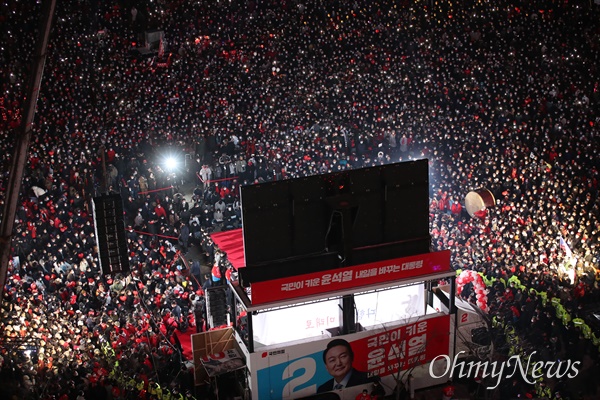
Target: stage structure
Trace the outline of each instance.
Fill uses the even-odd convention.
[[[247,378],[252,399],[296,399],[327,394],[328,398],[353,399],[364,389],[371,391],[374,380],[380,380],[389,395],[402,371],[411,371],[415,388],[445,383],[445,377],[434,381],[429,375],[428,363],[438,355],[453,355],[454,339],[454,317],[449,312],[433,308],[433,289],[441,279],[448,280],[453,295],[455,273],[450,267],[450,251],[430,252],[428,196],[429,187],[428,160],[410,162],[242,187],[241,192],[245,266],[238,269],[239,279],[229,284],[233,294],[230,308],[238,348],[245,359]],[[353,352],[353,376],[357,377],[343,389],[335,389],[322,354],[332,339],[345,339]],[[448,310],[455,309],[452,301]]]

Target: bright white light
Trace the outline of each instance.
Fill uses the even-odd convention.
[[[177,160],[173,157],[167,157],[165,161],[165,168],[169,171],[173,171],[177,166]]]

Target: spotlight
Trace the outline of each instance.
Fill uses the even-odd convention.
[[[178,163],[177,159],[171,156],[170,156],[165,159],[165,169],[170,172],[172,172],[177,168],[178,164]]]

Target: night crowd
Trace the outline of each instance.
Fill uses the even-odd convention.
[[[175,332],[206,329],[205,292],[210,285],[224,283],[229,265],[209,237],[210,232],[240,227],[239,186],[423,158],[429,158],[432,250],[451,249],[454,268],[480,271],[489,283],[487,299],[497,330],[508,329],[544,359],[579,359],[584,367],[575,381],[554,380],[533,386],[516,379],[502,387],[497,397],[597,398],[598,342],[575,324],[599,299],[599,90],[600,8],[588,1],[480,1],[454,2],[274,0],[236,1],[120,1],[70,0],[58,1],[13,240],[13,256],[0,308],[0,398],[37,399],[204,398],[193,390],[193,372],[185,365]],[[40,8],[34,1],[7,0],[1,4],[0,93],[1,203],[2,207],[33,49]],[[105,189],[123,196],[131,269],[129,276],[100,274],[90,199]],[[494,194],[496,205],[473,217],[466,212],[464,195],[484,187]],[[141,54],[144,30],[164,30],[158,53]],[[190,247],[197,247],[202,258],[182,261]],[[200,270],[218,265],[216,278]],[[105,186],[101,151],[108,165]],[[180,160],[174,167],[166,164],[170,156]],[[182,187],[193,187],[193,193],[182,193]],[[475,296],[467,287],[464,297]]]

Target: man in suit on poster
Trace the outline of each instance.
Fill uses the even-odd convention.
[[[329,342],[323,353],[323,360],[327,370],[333,378],[318,387],[317,393],[327,392],[333,390],[337,390],[360,385],[374,382],[378,379],[374,377],[369,377],[367,372],[359,371],[352,366],[354,359],[354,354],[350,345],[346,340],[338,338]]]

